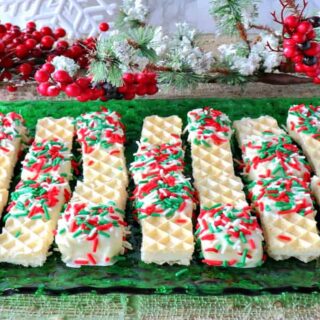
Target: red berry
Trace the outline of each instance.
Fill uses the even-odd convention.
[[[34,31],[32,34],[32,35],[36,41],[40,42],[42,37],[42,34],[38,31]]]
[[[139,84],[136,89],[136,94],[140,96],[142,96],[146,94],[147,94],[147,87],[143,84]]]
[[[14,85],[8,85],[6,88],[8,92],[13,92],[17,91],[17,87]]]
[[[25,76],[29,76],[31,73],[33,68],[31,64],[29,63],[24,63],[20,65],[19,68],[20,73],[24,75]]]
[[[312,40],[316,38],[316,33],[314,29],[312,29],[309,33],[308,32],[306,36],[308,40]]]
[[[299,23],[297,27],[296,32],[300,33],[301,34],[306,34],[313,30],[312,24],[310,22],[306,21],[303,21]]]
[[[152,86],[148,86],[147,89],[147,94],[149,95],[153,95],[157,93],[158,91],[158,87],[155,85],[150,85]]]
[[[12,25],[11,23],[5,23],[6,30],[10,30],[11,29]]]
[[[5,57],[7,58],[3,58],[1,62],[1,66],[7,69],[11,68],[14,64],[13,60],[9,57]]]
[[[105,22],[101,22],[99,25],[99,28],[101,32],[105,32],[109,30],[109,24]]]
[[[3,34],[7,32],[5,31],[7,31],[5,26],[2,24],[0,24],[0,34]]]
[[[296,64],[295,65],[295,72],[301,73],[304,72],[304,64],[302,63],[298,63]]]
[[[25,45],[26,45],[28,49],[32,49],[37,45],[37,41],[34,39],[30,39],[32,38],[28,39],[25,41]]]
[[[47,96],[47,92],[48,88],[52,85],[50,82],[42,82],[44,83],[40,83],[37,88],[37,90],[40,95]]]
[[[27,46],[22,44],[16,47],[16,53],[17,57],[22,58],[23,58],[28,55],[29,50]]]
[[[301,54],[299,54],[295,56],[292,58],[292,61],[295,63],[301,63],[303,60],[303,55]]]
[[[77,60],[77,62],[80,66],[82,68],[86,68],[88,66],[89,62],[90,61],[86,58],[88,57],[82,56],[80,56]]]
[[[77,45],[75,45],[70,48],[70,49],[72,57],[76,59],[81,56],[81,55],[83,51],[81,47]]]
[[[32,29],[36,29],[36,23],[33,21],[31,21],[27,23],[26,26],[28,28]]]
[[[296,42],[297,43],[302,43],[306,41],[306,34],[296,33],[295,32],[292,36],[292,40]]]
[[[56,48],[64,51],[64,50],[68,49],[69,45],[67,41],[63,40],[62,40],[58,42],[57,41]]]
[[[5,43],[4,45],[3,41],[0,41],[0,53],[4,52],[5,48]]]
[[[134,99],[135,95],[135,93],[128,93],[124,94],[124,99],[126,100],[130,100]]]
[[[304,54],[310,56],[316,56],[320,51],[320,45],[316,42],[311,42],[311,45],[309,49],[305,50],[304,49]]]
[[[89,78],[83,77],[81,77],[77,79],[76,82],[79,87],[83,89],[87,89],[89,86],[91,82]]]
[[[81,93],[81,88],[75,83],[71,83],[73,84],[69,84],[65,89],[65,93],[70,97],[76,97],[80,95]]]
[[[146,74],[149,80],[149,83],[153,83],[154,85],[156,83],[156,79],[157,75],[155,72],[150,72],[146,73]]]
[[[52,97],[57,96],[58,96],[60,92],[60,88],[59,88],[56,86],[49,86],[47,89],[47,95]]]
[[[54,73],[55,68],[54,65],[53,65],[50,63],[46,63],[40,68],[43,70],[49,73],[50,75],[53,71]]]
[[[61,83],[71,83],[72,81],[72,79],[68,72],[64,70],[57,70],[53,75],[54,80]]]
[[[66,33],[65,29],[61,28],[57,28],[54,33],[55,37],[57,38],[61,38],[65,36],[66,34]]]
[[[127,92],[127,86],[124,85],[120,87],[119,86],[118,91],[119,93],[124,94]]]
[[[127,84],[133,84],[135,81],[135,75],[131,73],[124,73],[122,77],[124,82]]]
[[[285,47],[283,53],[285,57],[289,58],[293,58],[296,54],[297,56],[297,50],[295,48],[291,47],[287,47],[286,49]]]
[[[46,82],[48,81],[50,76],[48,72],[44,70],[41,70],[41,69],[37,71],[36,72],[34,76],[35,80],[40,83]]]
[[[315,84],[320,84],[320,78],[318,76],[314,78],[313,81]]]
[[[291,15],[289,16],[284,19],[284,25],[289,28],[292,29],[296,28],[298,26],[299,22],[299,18],[295,16]]]
[[[42,44],[44,48],[49,49],[51,49],[55,41],[55,39],[51,36],[49,35],[45,35],[41,40],[41,44]]]
[[[32,56],[38,58],[42,56],[42,51],[38,48],[34,48],[33,50],[32,48],[31,54]]]
[[[76,99],[80,102],[85,102],[89,100],[89,98],[86,94],[82,94],[76,97]]]
[[[147,74],[145,73],[140,73],[136,75],[136,81],[140,84],[145,84],[149,83],[149,78]]]
[[[43,36],[52,35],[52,29],[50,27],[46,26],[45,26],[41,28],[40,31]]]
[[[283,45],[284,49],[286,47],[292,47],[296,46],[297,43],[292,39],[291,38],[287,38],[283,40]]]
[[[1,81],[5,79],[10,80],[12,79],[12,74],[8,71],[6,70],[2,72],[0,76],[0,79]]]

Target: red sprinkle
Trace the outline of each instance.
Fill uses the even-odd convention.
[[[291,237],[284,235],[281,234],[280,236],[279,234],[277,238],[280,240],[286,241],[290,241],[293,239]]]

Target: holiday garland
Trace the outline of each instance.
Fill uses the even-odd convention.
[[[6,82],[8,91],[13,92],[27,81],[35,80],[38,84],[37,88],[39,95],[55,97],[63,93],[82,102],[90,100],[132,99],[138,96],[153,95],[157,93],[159,84],[184,88],[206,82],[218,82],[237,84],[252,80],[252,76],[263,77],[267,73],[278,71],[294,71],[312,78],[315,83],[320,83],[320,62],[318,58],[319,48],[316,31],[320,24],[320,17],[305,17],[306,0],[301,7],[293,1],[280,0],[282,10],[279,18],[273,13],[274,20],[281,24],[282,30],[277,31],[265,26],[257,25],[255,21],[257,14],[257,1],[235,0],[211,1],[211,12],[216,21],[220,31],[229,34],[239,34],[240,42],[219,47],[220,57],[213,57],[212,52],[205,52],[197,46],[197,32],[185,23],[177,23],[175,34],[165,34],[161,27],[155,27],[147,24],[148,8],[139,0],[123,0],[116,22],[117,30],[110,30],[107,22],[101,22],[99,26],[101,34],[98,38],[77,39],[73,41],[63,40],[67,33],[61,28],[53,29],[47,26],[37,29],[36,22],[29,22],[24,29],[10,23],[0,24],[0,81]],[[259,36],[253,38],[248,34],[251,29],[262,31]]]

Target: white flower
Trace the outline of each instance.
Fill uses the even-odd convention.
[[[71,77],[73,77],[77,72],[80,67],[73,59],[63,56],[55,56],[51,62],[54,66],[56,71],[59,70],[64,70],[68,72]]]

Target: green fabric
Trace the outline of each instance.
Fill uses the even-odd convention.
[[[186,293],[194,295],[205,294],[246,293],[254,294],[264,292],[278,293],[282,291],[320,289],[320,273],[317,262],[303,263],[293,259],[280,262],[276,262],[270,259],[260,268],[246,270],[231,268],[214,268],[201,264],[197,252],[189,268],[178,266],[164,266],[148,265],[141,262],[139,254],[140,242],[140,228],[132,219],[130,203],[127,210],[127,219],[132,227],[132,233],[128,240],[133,244],[134,250],[130,252],[114,266],[108,267],[84,267],[80,269],[74,269],[66,268],[57,252],[50,256],[44,266],[40,268],[27,268],[6,264],[0,265],[0,292],[9,292],[22,290],[24,292],[75,292],[94,289],[104,293],[116,291],[142,293]],[[187,112],[191,109],[208,105],[225,112],[233,120],[246,116],[255,117],[265,114],[274,116],[280,124],[284,124],[289,106],[294,103],[317,103],[319,98],[309,99],[200,99],[176,100],[154,100],[112,101],[103,105],[121,113],[127,129],[128,142],[126,146],[126,155],[129,163],[132,159],[132,154],[136,149],[135,141],[139,140],[143,118],[148,115],[157,114],[161,116],[166,116],[174,114],[181,116],[185,125]],[[71,101],[22,101],[0,103],[0,112],[17,111],[25,117],[28,127],[33,131],[38,118],[49,116],[59,117],[64,116],[76,116],[81,113],[99,109],[102,104],[98,102],[82,103]]]

